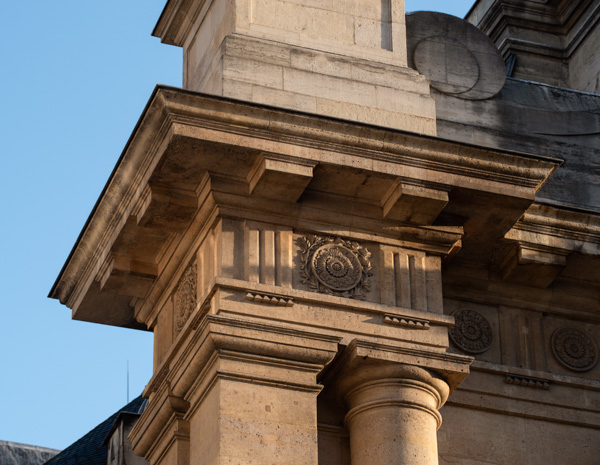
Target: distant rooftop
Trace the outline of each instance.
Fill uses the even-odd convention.
[[[89,432],[57,455],[46,462],[49,465],[105,465],[107,460],[107,448],[105,441],[115,422],[121,412],[137,413],[141,413],[145,406],[145,399],[139,396],[121,409],[112,415]],[[0,461],[0,465],[4,465],[4,463]]]
[[[0,441],[0,465],[41,465],[59,453],[61,451],[43,447],[6,441]]]

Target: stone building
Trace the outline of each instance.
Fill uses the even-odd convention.
[[[41,465],[60,452],[59,450],[7,441],[0,441],[0,465]]]
[[[154,372],[144,392],[149,404],[129,434],[135,453],[154,464],[424,465],[439,464],[598,464],[600,460],[600,367],[597,363],[600,334],[600,0],[478,0],[464,20],[428,11],[405,15],[403,0],[169,0],[153,32],[165,43],[183,47],[183,89],[157,87],[50,295],[71,308],[75,319],[154,331]]]

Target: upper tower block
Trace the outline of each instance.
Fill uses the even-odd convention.
[[[507,62],[509,73],[512,77],[596,93],[600,92],[600,2],[596,0],[477,0],[466,18],[489,36],[494,42]]]
[[[162,42],[183,47],[183,86],[187,89],[363,122],[435,135],[435,110],[427,79],[407,67],[406,34],[404,0],[169,0],[153,32]]]

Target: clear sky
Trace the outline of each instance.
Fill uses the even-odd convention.
[[[3,93],[0,108],[0,150],[3,178],[0,184],[0,197],[2,201],[0,237],[0,313],[3,330],[0,334],[0,439],[61,449],[75,441],[127,402],[127,361],[130,367],[130,398],[137,397],[152,374],[152,334],[70,320],[70,310],[46,297],[156,84],[181,86],[181,49],[164,45],[150,34],[167,0],[63,0],[1,1],[0,14],[4,38],[0,44],[0,82]],[[464,17],[472,0],[406,0],[406,11],[433,10]]]

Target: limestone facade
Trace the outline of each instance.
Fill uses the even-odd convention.
[[[506,77],[504,58],[485,34],[466,21],[432,12],[405,16],[402,1],[169,0],[154,32],[164,41],[184,48],[184,90],[158,86],[51,294],[72,309],[74,319],[152,330],[155,338],[154,373],[144,393],[150,404],[129,435],[136,454],[155,464],[315,464],[325,465],[574,463],[593,465],[600,454],[599,305],[600,202],[594,156],[598,150],[600,96]],[[477,1],[468,18],[481,17],[505,1]],[[572,124],[571,115],[578,114],[583,125]]]

